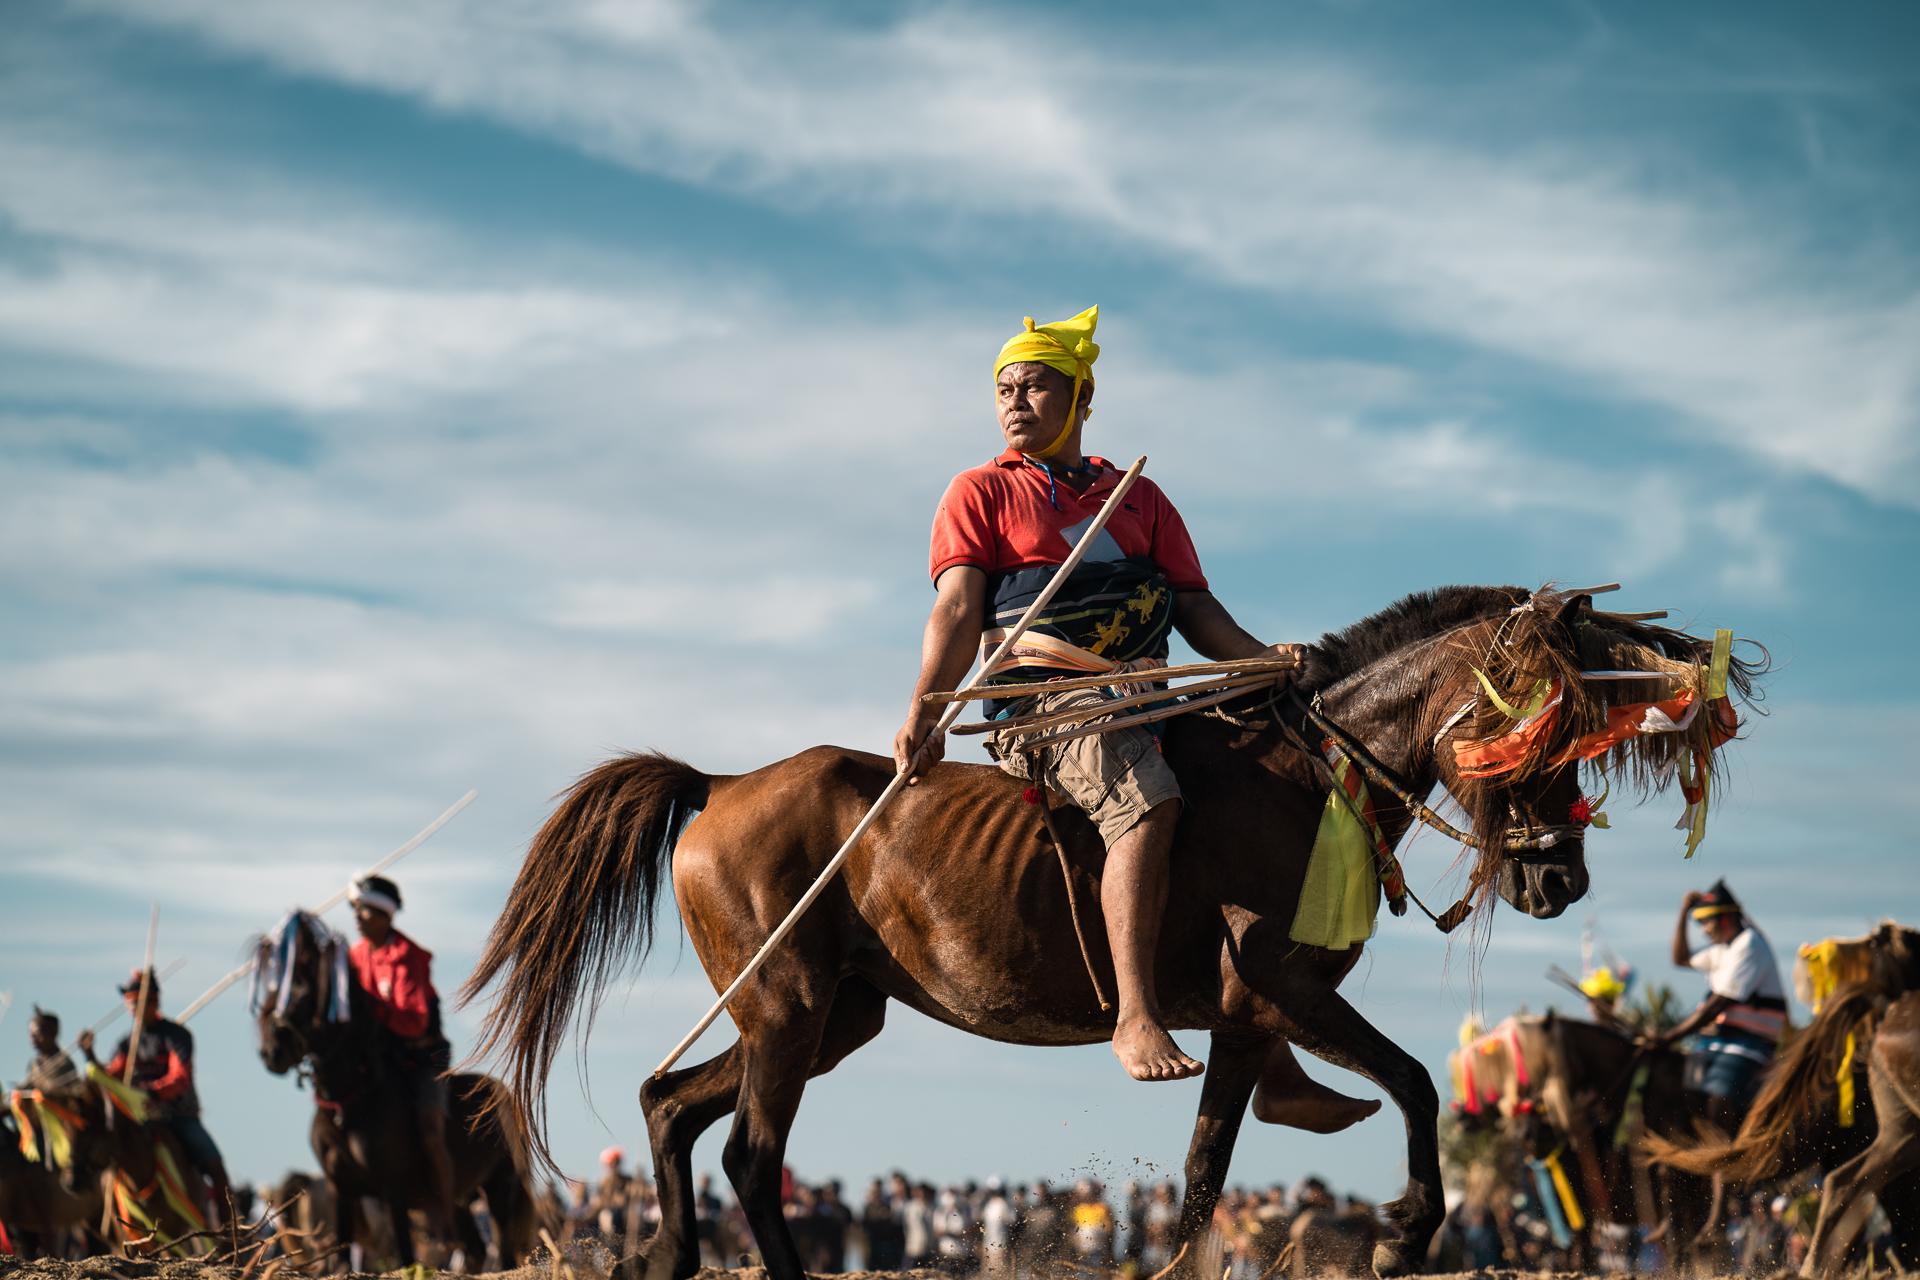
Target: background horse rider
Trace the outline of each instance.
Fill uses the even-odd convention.
[[[193,1167],[211,1184],[212,1223],[225,1222],[231,1194],[230,1183],[221,1152],[202,1121],[194,1076],[194,1039],[184,1026],[160,1015],[161,991],[156,974],[137,970],[119,989],[131,1013],[141,1021],[136,1051],[133,1035],[121,1039],[104,1071],[116,1079],[124,1079],[129,1054],[135,1055],[130,1082],[150,1096],[149,1122],[173,1134]],[[98,1065],[93,1053],[94,1035],[90,1029],[81,1032],[76,1043],[89,1062]],[[142,1002],[143,976],[145,981],[145,998]]]
[[[403,903],[397,884],[383,876],[356,877],[348,890],[360,937],[350,948],[349,961],[356,981],[370,997],[376,1019],[390,1037],[392,1061],[413,1105],[429,1179],[429,1229],[442,1241],[452,1240],[452,1174],[446,1140],[448,1086],[444,1074],[451,1066],[451,1049],[442,1029],[439,1000],[431,980],[432,954],[392,925]]]
[[[83,1081],[72,1059],[60,1046],[60,1021],[57,1015],[36,1005],[29,1026],[29,1039],[33,1054],[29,1061],[24,1078],[24,1087],[48,1094],[62,1094],[76,1092],[83,1088]]]
[[[1785,990],[1771,946],[1763,934],[1750,924],[1724,881],[1717,881],[1709,891],[1687,893],[1675,929],[1672,957],[1675,965],[1701,971],[1707,978],[1709,996],[1683,1022],[1654,1039],[1667,1045],[1698,1036],[1688,1053],[1687,1085],[1704,1096],[1707,1119],[1729,1133],[1734,1132],[1755,1094],[1760,1073],[1773,1058],[1786,1027]],[[1688,919],[1698,922],[1711,941],[1697,952],[1689,945]]]
[[[924,635],[922,664],[907,718],[894,740],[896,767],[918,770],[941,759],[945,743],[934,729],[941,709],[921,701],[924,694],[958,687],[979,651],[986,652],[1048,582],[1120,478],[1108,460],[1081,451],[1094,388],[1096,306],[1066,321],[1026,328],[1003,345],[994,367],[996,408],[1006,450],[991,462],[962,473],[950,483],[935,515],[930,555],[936,598]],[[1106,847],[1100,898],[1116,970],[1118,1006],[1112,1049],[1136,1080],[1172,1080],[1199,1074],[1203,1066],[1176,1047],[1163,1024],[1152,975],[1182,792],[1153,730],[1139,725],[1022,753],[989,737],[988,748],[1007,772],[1063,793],[1088,814]],[[1212,593],[1181,515],[1152,480],[1141,478],[1091,550],[996,675],[1020,683],[1162,664],[1172,629],[1207,659],[1224,661],[1297,653],[1297,646],[1267,646],[1240,627]],[[1369,1115],[1378,1105],[1345,1097],[1308,1079],[1283,1045],[1262,1082],[1260,1118],[1330,1131]],[[1059,711],[1115,696],[1099,690],[1079,690],[986,704],[990,719]]]

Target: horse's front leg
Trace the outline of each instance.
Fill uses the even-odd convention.
[[[1243,972],[1253,986],[1269,994],[1278,1022],[1272,1029],[1326,1062],[1359,1073],[1385,1090],[1403,1114],[1407,1134],[1409,1180],[1402,1197],[1380,1207],[1389,1229],[1374,1249],[1374,1268],[1381,1277],[1408,1274],[1423,1265],[1429,1244],[1445,1215],[1438,1151],[1437,1125],[1439,1102],[1433,1082],[1423,1066],[1369,1023],[1337,991],[1313,974],[1273,974],[1258,982]]]
[[[1195,1249],[1208,1230],[1225,1180],[1240,1126],[1272,1041],[1270,1037],[1244,1032],[1213,1032],[1197,1118],[1185,1167],[1186,1187],[1175,1246],[1183,1274],[1194,1274]]]

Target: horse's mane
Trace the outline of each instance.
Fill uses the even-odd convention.
[[[1869,1040],[1886,1003],[1920,987],[1920,932],[1887,921],[1865,938],[1855,940],[1869,955],[1860,976],[1832,993],[1807,1028],[1787,1042],[1763,1078],[1762,1086],[1733,1139],[1705,1134],[1693,1145],[1647,1138],[1644,1145],[1653,1161],[1702,1175],[1719,1173],[1736,1184],[1748,1185],[1785,1175],[1812,1156],[1807,1141],[1835,1103],[1838,1070],[1850,1039]],[[1856,1049],[1856,1063],[1871,1056]]]
[[[1527,600],[1531,593],[1521,587],[1449,585],[1414,593],[1338,631],[1328,633],[1308,648],[1298,684],[1304,693],[1321,690],[1408,646],[1459,627],[1505,613]]]

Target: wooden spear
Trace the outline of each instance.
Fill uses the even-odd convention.
[[[652,1074],[663,1076],[718,1017],[737,993],[756,972],[839,871],[850,851],[911,777],[916,758],[895,775],[813,883],[763,945],[698,1022],[673,1049]],[[972,688],[993,673],[1086,554],[1144,468],[1147,459],[1143,454],[1129,467],[1068,556],[1044,588],[962,689]],[[943,733],[964,708],[965,702],[955,701],[949,704],[931,733]]]
[[[144,1028],[144,1016],[150,1001],[157,936],[158,907],[156,902],[150,906],[150,921],[140,978],[128,1056],[123,1072],[123,1083],[131,1084]]]

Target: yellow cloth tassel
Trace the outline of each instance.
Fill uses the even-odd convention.
[[[1717,629],[1712,649],[1707,680],[1707,695],[1709,699],[1722,699],[1728,697],[1728,679],[1733,632],[1728,629]]]
[[[1855,1121],[1856,1090],[1853,1075],[1856,1046],[1855,1036],[1850,1032],[1846,1038],[1844,1054],[1837,1073],[1839,1124],[1841,1128],[1852,1128]]]
[[[169,1149],[164,1146],[155,1146],[160,1186],[168,1204],[178,1216],[190,1224],[194,1230],[204,1230],[206,1226],[204,1214],[196,1202],[197,1198],[188,1193],[188,1185]]]
[[[114,1078],[97,1064],[90,1062],[86,1069],[86,1079],[107,1091],[136,1122],[145,1123],[149,1117],[149,1097],[143,1090]]]
[[[1560,1152],[1556,1150],[1544,1159],[1569,1227],[1577,1231],[1584,1229],[1586,1222],[1568,1177],[1560,1161]]]
[[[1536,682],[1526,706],[1517,708],[1506,701],[1496,689],[1486,673],[1478,668],[1471,668],[1493,706],[1509,719],[1518,722],[1526,720],[1539,712],[1551,692],[1551,684],[1544,679]]]
[[[1380,896],[1380,886],[1369,835],[1342,792],[1350,764],[1343,758],[1336,766],[1336,787],[1330,791],[1319,824],[1289,936],[1293,941],[1333,950],[1343,950],[1372,937]]]

